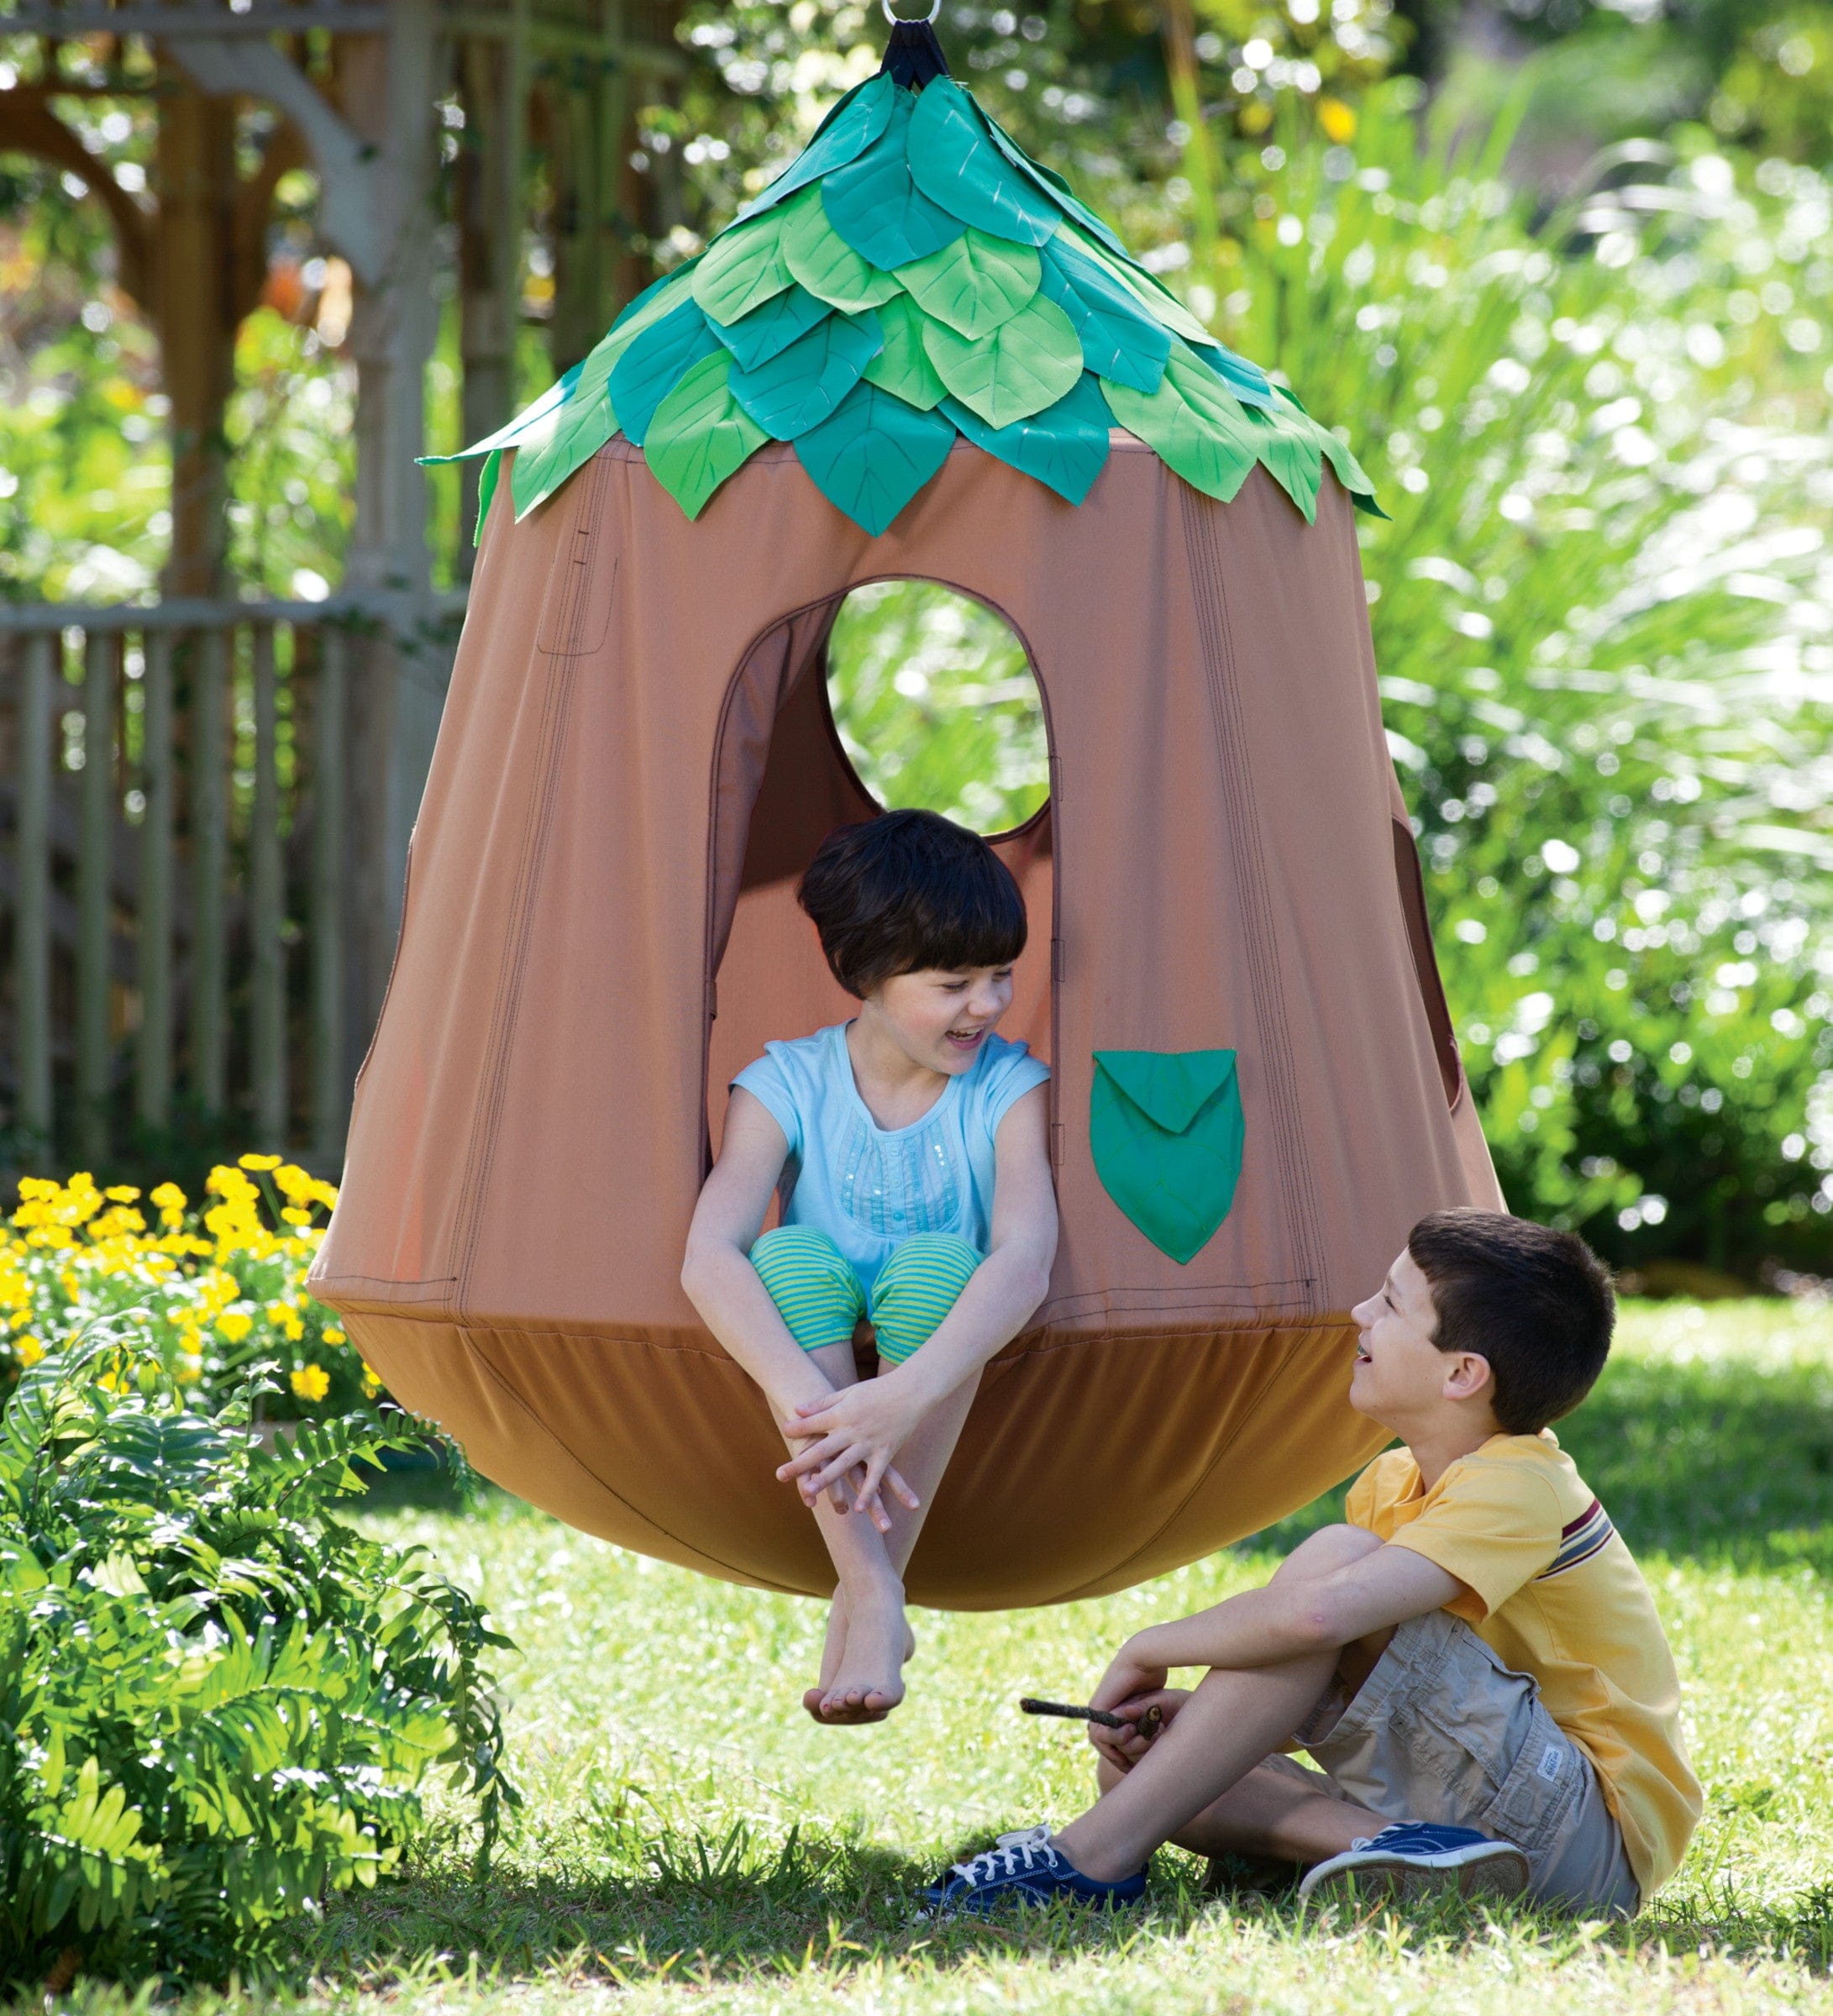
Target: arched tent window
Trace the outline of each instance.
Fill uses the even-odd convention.
[[[836,615],[827,649],[830,704],[842,743],[864,786],[886,808],[927,807],[989,835],[1022,827],[1043,807],[1049,790],[1049,750],[1043,701],[1024,645],[1006,619],[985,604],[936,582],[900,579],[867,584],[850,592]]]
[[[990,606],[940,582],[901,580],[866,585],[781,619],[756,640],[733,680],[716,767],[713,886],[708,955],[707,1121],[717,1149],[728,1078],[775,1037],[804,1034],[852,1012],[853,1004],[832,979],[794,894],[801,873],[827,832],[885,807],[930,806],[987,833],[1025,893],[1031,938],[1017,965],[1016,999],[1002,1028],[1048,1060],[1053,1047],[1054,893],[1048,743],[1043,696],[1019,634]]]

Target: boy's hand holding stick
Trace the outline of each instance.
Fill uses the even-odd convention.
[[[1125,1769],[1142,1756],[1185,1698],[1181,1690],[1160,1689],[1152,1697],[1139,1697],[1118,1703],[1114,1709],[1054,1703],[1028,1697],[1020,1698],[1020,1708],[1026,1714],[1086,1721],[1091,1742],[1113,1761]]]

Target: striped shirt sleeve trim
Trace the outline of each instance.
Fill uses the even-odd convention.
[[[1551,1564],[1538,1575],[1537,1580],[1551,1579],[1570,1571],[1597,1554],[1615,1535],[1614,1526],[1600,1502],[1594,1497],[1582,1515],[1563,1526],[1560,1548]]]

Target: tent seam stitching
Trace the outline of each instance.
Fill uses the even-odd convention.
[[[522,848],[512,904],[517,921],[512,947],[501,974],[491,1018],[488,1090],[467,1153],[465,1221],[458,1243],[455,1288],[446,1305],[450,1320],[463,1322],[481,1228],[484,1200],[495,1158],[507,1091],[510,1046],[519,1013],[528,939],[533,929],[533,896],[545,857],[556,779],[578,657],[549,654],[549,675],[544,700],[536,780],[524,817]],[[580,487],[579,517],[596,523],[596,507],[603,481],[594,467],[591,477]]]
[[[1278,942],[1271,923],[1251,778],[1233,758],[1241,741],[1240,710],[1225,580],[1205,512],[1218,508],[1184,485],[1180,494],[1187,552],[1190,557],[1220,764],[1228,788],[1225,794],[1243,913],[1250,942],[1250,986],[1263,1036],[1278,1035],[1266,1054],[1280,1184],[1293,1218],[1296,1260],[1315,1296],[1319,1285],[1315,1199],[1298,1127],[1298,1093],[1290,1063],[1290,1039],[1282,987],[1268,984],[1279,967]]]

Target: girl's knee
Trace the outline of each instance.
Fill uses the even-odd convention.
[[[763,1263],[771,1261],[797,1263],[827,1263],[844,1267],[848,1264],[835,1242],[827,1233],[803,1226],[778,1226],[760,1234],[749,1249],[753,1264],[763,1271]]]
[[[922,1233],[911,1236],[895,1247],[882,1266],[878,1280],[879,1293],[895,1292],[906,1287],[946,1287],[957,1297],[984,1257],[968,1241],[951,1234]]]
[[[878,1335],[880,1356],[891,1363],[900,1363],[927,1341],[950,1311],[983,1257],[969,1242],[951,1234],[917,1234],[903,1242],[888,1257],[880,1273],[872,1299],[871,1317]]]
[[[833,1241],[823,1233],[803,1226],[779,1226],[760,1236],[751,1248],[750,1261],[796,1342],[806,1352],[849,1341],[864,1310],[864,1297],[858,1277]]]

